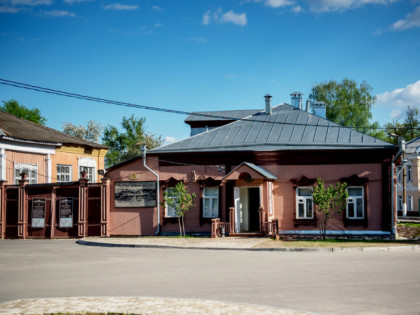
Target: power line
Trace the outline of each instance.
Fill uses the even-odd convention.
[[[100,98],[80,94],[57,90],[15,81],[8,80],[0,78],[0,84],[44,93],[62,96],[84,100],[97,102],[140,109],[162,112],[185,115],[191,115],[212,118],[224,119],[236,121],[240,121],[262,123],[299,126],[306,126],[335,128],[342,128],[345,126],[337,125],[321,125],[298,123],[278,122],[244,118],[239,118],[194,112],[190,112],[157,107],[124,102]],[[345,128],[360,129],[367,129],[388,130],[388,128],[382,127],[374,127],[370,126],[366,127],[358,126],[360,127],[352,127],[348,126]],[[413,128],[416,129],[420,129],[420,128]]]

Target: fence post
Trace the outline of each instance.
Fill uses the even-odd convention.
[[[212,229],[211,238],[217,238],[218,236],[218,224],[220,220],[220,218],[214,218],[216,219],[212,219]]]
[[[229,233],[234,233],[235,231],[235,219],[234,212],[235,214],[235,209],[234,207],[230,207],[229,210]]]
[[[110,210],[110,184],[111,180],[108,178],[104,177],[101,181],[102,181],[101,188],[101,236],[104,237],[109,237],[110,235],[110,226],[109,222]]]
[[[5,185],[7,181],[3,180],[0,180],[0,238],[3,239],[5,238],[6,222],[6,209],[5,204],[6,206],[5,199]]]
[[[259,208],[259,214],[260,228],[260,232],[264,232],[265,228],[264,230],[265,216],[264,209],[261,205]]]
[[[25,187],[29,182],[29,180],[27,180],[27,174],[23,172],[24,173],[18,174],[21,176],[21,180],[19,180],[18,201],[18,238],[26,239],[27,233],[27,222],[28,218],[27,207],[27,195]]]
[[[88,180],[85,175],[86,174],[81,174],[82,176],[83,177],[79,179],[79,193],[78,226],[78,237],[82,238],[86,236],[86,232],[87,221],[86,215],[87,193],[87,184]]]

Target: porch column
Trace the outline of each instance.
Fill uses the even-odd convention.
[[[21,176],[21,180],[19,180],[18,201],[18,238],[26,239],[27,233],[27,221],[28,217],[27,208],[27,196],[25,187],[29,182],[29,180],[27,180],[27,174],[25,173],[21,173],[20,176]]]
[[[86,178],[86,174],[84,174],[79,180],[79,195],[78,228],[78,237],[82,238],[86,236],[87,218],[86,219],[87,197],[87,185],[88,179]]]
[[[235,209],[234,207],[230,207],[229,210],[229,233],[234,233],[235,231]]]
[[[260,232],[264,232],[264,224],[266,221],[266,216],[264,210],[263,206],[259,207],[259,215],[260,229],[259,227]]]
[[[4,180],[0,180],[0,238],[3,239],[5,238],[6,222],[6,218],[5,199],[5,187],[6,181]]]
[[[216,219],[212,219],[212,227],[211,238],[217,238],[218,236],[218,231],[217,231],[220,220],[220,218],[214,218]]]
[[[111,180],[108,178],[103,177],[101,181],[102,181],[101,188],[101,236],[104,237],[109,237],[110,235],[110,224],[109,220],[110,214],[110,186]]]

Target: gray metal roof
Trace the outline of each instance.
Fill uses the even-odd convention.
[[[416,154],[420,152],[420,137],[418,137],[411,140],[406,143],[406,153],[416,153]]]
[[[221,121],[226,120],[230,121],[236,119],[241,119],[255,114],[262,111],[260,110],[254,110],[240,110],[218,111],[195,112],[194,112],[185,119],[186,123],[192,122],[203,121]],[[208,114],[210,116],[204,116]]]
[[[380,148],[395,148],[394,145],[339,125],[287,104],[281,104],[274,107],[271,115],[266,115],[264,111],[260,111],[246,118],[250,121],[236,121],[166,146],[154,149],[150,152],[162,153],[179,152],[251,151],[307,150],[334,150]]]

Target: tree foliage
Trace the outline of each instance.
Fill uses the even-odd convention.
[[[387,141],[397,144],[399,138],[406,139],[404,140],[409,141],[415,138],[420,136],[420,116],[418,108],[408,106],[406,110],[406,117],[403,123],[399,123],[398,120],[395,120],[391,123],[385,125],[388,134]]]
[[[143,117],[138,119],[133,115],[128,118],[123,117],[122,124],[123,132],[121,132],[114,126],[109,125],[104,129],[103,144],[110,148],[105,157],[105,163],[107,167],[124,161],[139,155],[141,146],[145,144],[148,149],[151,149],[162,145],[163,143],[162,137],[153,134],[145,130],[145,124],[146,118]]]
[[[30,109],[21,104],[19,104],[17,100],[12,99],[8,101],[3,101],[3,105],[1,106],[0,107],[0,111],[8,113],[13,115],[17,117],[25,119],[40,125],[45,125],[46,121],[46,118],[42,116],[39,109],[37,108]]]
[[[164,191],[163,202],[160,204],[164,207],[167,207],[175,210],[178,220],[179,225],[180,237],[185,236],[185,228],[184,219],[185,213],[195,206],[193,202],[197,194],[194,193],[190,194],[188,190],[185,186],[183,182],[178,182],[174,188],[171,188]]]
[[[369,128],[365,128],[371,126],[369,120],[372,118],[371,109],[372,104],[376,101],[376,97],[371,95],[372,88],[368,83],[364,81],[359,85],[356,81],[346,78],[340,83],[334,80],[318,84],[313,87],[310,96],[314,101],[321,101],[326,103],[326,113],[327,119],[347,127],[351,127],[360,132],[370,134],[370,131],[375,129]]]
[[[339,214],[346,209],[348,194],[346,187],[347,187],[346,183],[341,183],[337,182],[336,185],[330,185],[327,187],[324,186],[324,181],[320,178],[318,178],[313,191],[313,201],[316,206],[317,211],[323,214],[323,219],[320,225],[320,232],[323,240],[325,240],[327,224],[329,219],[337,214]]]
[[[103,128],[100,123],[99,123],[95,121],[91,120],[89,121],[88,121],[86,126],[80,125],[75,125],[70,122],[66,122],[62,123],[63,132],[81,139],[94,142],[99,142],[102,132]]]

